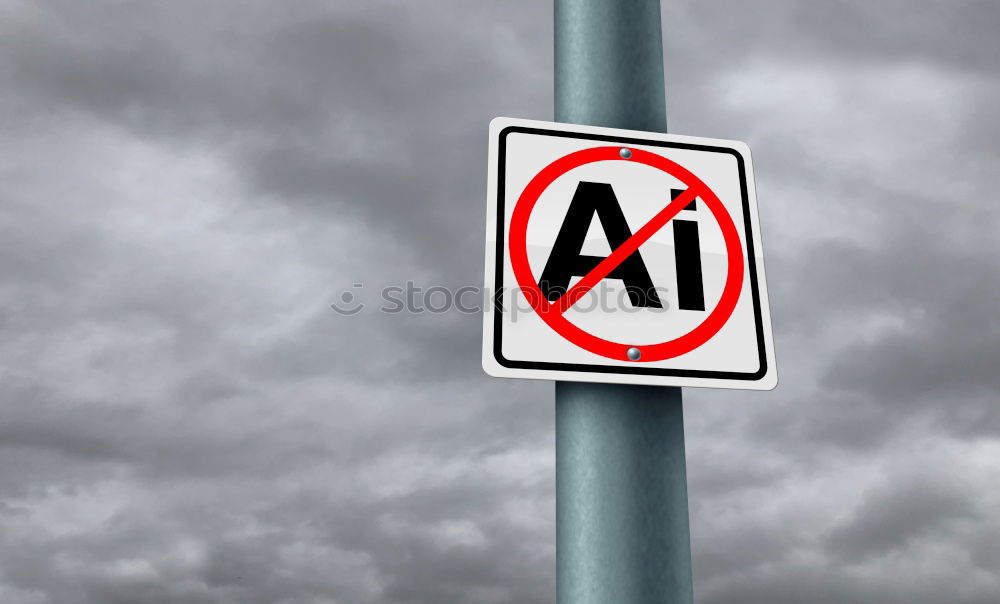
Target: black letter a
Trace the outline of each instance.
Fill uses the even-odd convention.
[[[612,251],[623,244],[632,234],[611,185],[604,183],[580,182],[568,210],[540,279],[539,287],[548,300],[555,301],[568,289],[571,278],[584,276],[605,258],[580,254],[593,218],[596,212]],[[631,304],[635,307],[663,308],[655,291],[649,274],[637,249],[606,277],[624,281]]]

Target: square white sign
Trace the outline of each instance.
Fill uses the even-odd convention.
[[[770,390],[777,382],[750,151],[743,142],[505,118],[491,121],[490,138],[485,283],[493,301],[484,312],[483,367],[488,374],[501,377]]]

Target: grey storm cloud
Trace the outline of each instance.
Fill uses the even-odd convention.
[[[477,285],[481,282],[488,121],[498,115],[544,119],[552,117],[552,5],[542,2],[35,2],[0,1],[0,562],[0,602],[14,604],[254,603],[435,604],[442,602],[533,604],[555,601],[552,385],[488,379],[479,368],[480,318],[476,313],[379,313],[383,286]],[[669,124],[678,133],[746,140],[753,148],[781,384],[773,393],[686,390],[687,440],[696,595],[704,603],[993,603],[1000,587],[1000,442],[997,166],[1000,7],[988,1],[683,2],[663,3]],[[356,316],[340,316],[329,307],[347,290],[367,306]]]

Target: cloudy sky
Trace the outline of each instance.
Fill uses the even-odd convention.
[[[0,602],[7,604],[257,603],[416,604],[541,604],[555,601],[553,384],[486,378],[479,365],[480,317],[463,313],[390,315],[372,310],[383,285],[476,285],[481,283],[488,120],[497,115],[545,119],[552,117],[552,11],[549,2],[175,0],[0,0]],[[1000,139],[1000,6],[994,0],[667,1],[663,13],[670,129],[678,133],[744,140],[753,148],[781,385],[771,393],[686,389],[685,402],[696,599],[701,603],[995,604],[1000,593]],[[330,310],[346,289],[370,306],[351,318]]]

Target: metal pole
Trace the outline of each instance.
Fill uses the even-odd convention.
[[[693,600],[681,388],[556,382],[557,547],[558,604],[691,604]],[[555,0],[555,120],[563,122],[666,132],[666,118],[659,0]]]

